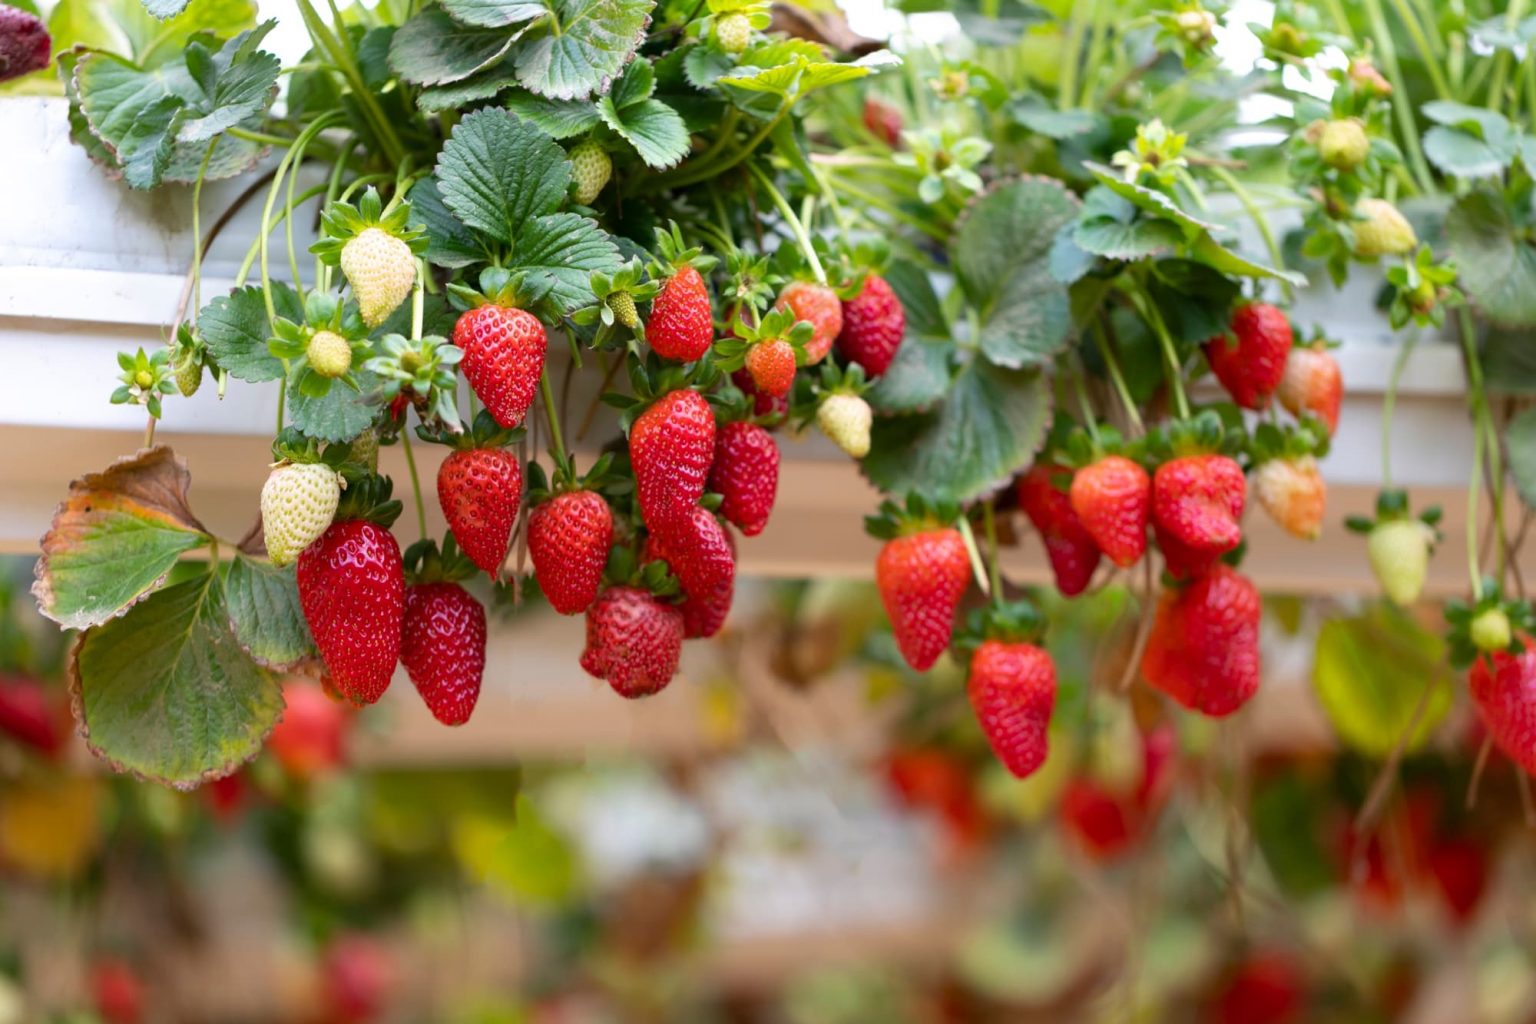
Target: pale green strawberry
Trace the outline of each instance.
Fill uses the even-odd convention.
[[[1491,607],[1478,614],[1470,623],[1470,636],[1475,647],[1482,651],[1491,652],[1504,650],[1509,647],[1512,641],[1512,630],[1508,615],[1501,607]]]
[[[351,366],[352,354],[351,346],[346,339],[332,331],[323,329],[315,332],[308,343],[305,354],[311,368],[319,375],[329,378],[337,378],[347,373]]]
[[[359,463],[366,467],[370,472],[376,471],[378,462],[379,440],[378,432],[371,427],[366,429],[352,441],[349,457],[351,461]]]
[[[282,464],[273,469],[262,489],[260,503],[265,544],[272,563],[281,567],[293,561],[331,525],[340,499],[341,478],[335,470],[320,464]]]
[[[858,395],[846,393],[834,393],[827,396],[818,407],[816,417],[818,427],[843,450],[853,458],[862,458],[869,453],[872,412],[867,402]]]
[[[747,15],[737,12],[722,16],[715,24],[715,39],[720,48],[729,54],[739,54],[746,50],[750,42],[751,34],[751,25]]]
[[[1377,198],[1365,198],[1356,203],[1355,215],[1358,219],[1352,223],[1355,239],[1355,254],[1367,258],[1385,255],[1399,255],[1411,251],[1417,244],[1417,238],[1412,226],[1400,211],[1390,202]]]
[[[1417,601],[1423,590],[1434,532],[1432,528],[1417,519],[1392,519],[1380,523],[1371,529],[1367,543],[1367,550],[1372,569],[1388,598],[1399,605],[1408,606]]]
[[[623,326],[633,328],[639,323],[638,310],[633,296],[628,291],[616,291],[607,296],[606,303],[613,312],[615,319]]]
[[[361,316],[367,326],[376,327],[389,317],[409,295],[415,282],[416,265],[410,244],[378,227],[368,227],[342,245],[339,257],[339,264],[359,304]]]
[[[1369,139],[1360,120],[1351,118],[1326,121],[1319,132],[1316,143],[1319,156],[1328,166],[1341,170],[1350,171],[1360,166],[1369,154]]]
[[[173,363],[174,381],[179,392],[186,397],[190,397],[198,391],[202,380],[203,366],[194,353],[178,354]]]
[[[596,142],[590,139],[577,144],[568,154],[572,165],[572,178],[575,186],[574,197],[578,205],[591,205],[612,177],[612,162],[607,152]]]

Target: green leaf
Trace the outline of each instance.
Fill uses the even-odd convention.
[[[891,263],[884,275],[901,302],[906,316],[907,337],[918,336],[940,340],[949,340],[952,330],[928,274],[921,266],[908,260],[898,259]]]
[[[572,100],[552,100],[524,91],[520,91],[508,97],[504,105],[520,117],[530,121],[556,139],[565,139],[588,131],[600,123],[601,118],[595,106],[589,102]]]
[[[306,435],[323,441],[338,442],[351,441],[374,421],[381,403],[379,396],[380,382],[376,375],[366,370],[354,371],[357,390],[339,383],[330,387],[323,395],[313,396],[304,394],[301,388],[290,385],[288,389],[288,412],[292,425]]]
[[[457,108],[492,98],[515,85],[517,80],[515,66],[510,61],[502,60],[491,67],[460,81],[422,88],[417,97],[417,107],[423,112],[434,113]]]
[[[1100,184],[1150,214],[1172,220],[1186,230],[1186,238],[1191,238],[1197,231],[1218,232],[1222,229],[1218,226],[1188,213],[1178,206],[1172,198],[1161,192],[1126,181],[1112,168],[1086,160],[1083,165]]]
[[[269,20],[257,29],[236,36],[223,45],[217,53],[206,56],[206,74],[200,78],[201,96],[191,104],[191,110],[200,116],[188,118],[182,125],[177,140],[184,143],[203,143],[217,135],[265,111],[275,97],[280,62],[276,56],[256,48],[276,23]],[[194,67],[194,58],[201,60],[206,52],[198,42],[192,42],[186,53],[189,69]]]
[[[1410,752],[1421,747],[1447,713],[1452,703],[1453,680],[1446,661],[1445,639],[1420,627],[1410,616],[1384,601],[1357,617],[1331,619],[1323,624],[1317,638],[1313,680],[1320,702],[1344,743],[1370,757],[1385,757],[1410,726],[1426,687],[1432,688],[1425,711],[1405,747]]]
[[[593,270],[616,271],[621,263],[617,248],[594,220],[569,212],[535,218],[526,224],[508,264],[509,268],[525,272],[530,285],[548,285],[550,298],[565,316],[596,301],[588,279]]]
[[[443,8],[457,21],[467,25],[494,28],[516,25],[545,15],[547,11],[544,3],[527,0],[443,0]]]
[[[946,395],[950,380],[950,359],[954,350],[953,343],[916,336],[909,333],[899,348],[890,365],[864,396],[876,412],[887,414],[925,412]]]
[[[462,815],[453,827],[453,848],[469,874],[520,903],[542,906],[557,906],[567,901],[576,891],[580,865],[572,845],[548,824],[523,794],[516,797],[516,822],[510,825],[499,817],[485,814]]]
[[[1505,437],[1510,472],[1520,497],[1528,506],[1536,508],[1536,408],[1527,408],[1508,422]]]
[[[157,19],[165,20],[180,14],[187,6],[189,0],[141,0],[147,12]]]
[[[1458,281],[1480,313],[1496,324],[1508,327],[1536,327],[1536,251],[1513,221],[1509,207],[1497,192],[1484,188],[1468,193],[1455,202],[1446,217],[1445,234],[1454,261],[1462,271]]]
[[[652,168],[663,169],[676,165],[690,150],[690,136],[682,118],[675,110],[658,100],[648,99],[618,109],[609,97],[599,99],[598,110],[602,119],[613,131],[632,144],[643,161]]]
[[[1089,133],[1101,124],[1101,116],[1091,111],[1079,110],[1061,111],[1047,104],[1039,97],[1028,97],[1013,104],[1010,111],[1017,122],[1029,130],[1056,140],[1062,140]]]
[[[409,224],[414,228],[425,229],[428,241],[425,257],[431,264],[450,269],[467,266],[486,260],[486,254],[475,234],[448,209],[443,200],[435,179],[429,178],[420,181],[411,189]]]
[[[257,383],[280,379],[284,372],[282,363],[268,352],[267,342],[273,332],[267,317],[263,293],[259,286],[247,286],[211,300],[199,313],[197,319],[198,330],[218,365],[237,379]],[[295,291],[286,284],[274,282],[272,286],[274,303],[278,316],[297,322],[304,322],[303,303]]]
[[[888,494],[922,493],[931,498],[966,502],[1004,485],[1018,471],[1029,464],[1043,441],[1051,416],[1050,393],[1043,376],[1037,371],[1005,369],[978,358],[959,372],[942,404],[934,411],[919,415],[878,418],[873,426],[871,451],[861,465],[869,481]]]
[[[130,187],[145,189],[158,185],[170,158],[175,136],[190,96],[195,95],[196,87],[183,65],[171,64],[147,73],[128,61],[110,54],[92,51],[79,57],[75,66],[75,83],[80,96],[81,108],[94,133],[113,151]]]
[[[1459,129],[1438,125],[1430,127],[1422,137],[1423,154],[1437,169],[1452,176],[1468,179],[1500,176],[1513,162],[1518,152],[1518,142],[1506,122],[1484,139]]]
[[[1190,249],[1190,255],[1225,274],[1258,278],[1271,278],[1286,281],[1298,287],[1304,287],[1307,283],[1305,276],[1296,272],[1280,270],[1251,260],[1225,247],[1208,233],[1199,233]]]
[[[186,496],[191,473],[169,447],[160,446],[120,459],[101,472],[88,474],[72,482],[66,499],[56,510],[48,533],[43,537],[33,590],[42,613],[66,628],[79,629],[109,621],[162,584],[182,554],[209,542],[206,531],[190,510]]]
[[[821,89],[870,74],[870,67],[858,64],[841,64],[821,59],[817,49],[814,59],[802,52],[787,52],[785,63],[758,68],[746,63],[746,59],[773,59],[781,51],[765,52],[774,47],[780,47],[785,44],[770,44],[744,57],[744,63],[731,74],[720,77],[715,83],[736,106],[753,115],[765,118],[772,117],[798,100]]]
[[[417,15],[400,27],[392,39],[389,56],[390,64],[401,78],[414,84],[435,85],[463,80],[499,61],[510,49],[519,36],[507,32],[461,25],[440,10],[432,9]]]
[[[1296,772],[1272,775],[1258,784],[1252,802],[1251,818],[1254,837],[1268,867],[1282,890],[1290,897],[1303,898],[1334,888],[1337,881],[1335,864],[1320,840],[1318,817],[1315,812],[1319,797]]]
[[[233,633],[216,573],[209,572],[155,594],[119,619],[90,629],[77,641],[70,663],[70,685],[87,745],[116,769],[184,789],[228,774],[255,755],[281,714],[283,703],[278,682],[248,658]]]
[[[1487,331],[1482,341],[1481,359],[1484,378],[1490,390],[1496,393],[1530,395],[1536,394],[1536,347],[1528,330],[1508,330],[1495,327]]]
[[[1048,266],[1055,234],[1077,214],[1077,201],[1062,185],[1051,179],[1033,178],[1011,182],[982,196],[972,204],[950,247],[958,284],[981,316],[981,351],[995,364],[1012,369],[1043,365],[1066,344],[1072,326],[1067,288],[1052,276]]]
[[[273,670],[288,670],[314,655],[316,650],[299,602],[295,566],[277,567],[269,563],[237,556],[231,564],[224,582],[225,598],[235,635],[242,648],[259,664]]]
[[[444,202],[464,223],[502,242],[510,243],[530,219],[555,210],[565,198],[572,173],[564,151],[545,132],[507,112],[487,108],[464,117],[444,146],[435,175]]]
[[[736,63],[732,56],[712,45],[702,44],[694,46],[687,50],[683,60],[684,75],[688,83],[698,90],[712,90],[719,79],[735,71]]]
[[[651,62],[642,57],[631,61],[613,85],[606,97],[615,109],[621,110],[629,106],[643,102],[654,94],[656,85],[656,76]]]
[[[574,99],[605,91],[634,55],[644,38],[654,0],[548,0],[555,26],[520,43],[516,57],[520,82],[533,93],[556,99]]]

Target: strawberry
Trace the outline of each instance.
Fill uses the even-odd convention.
[[[885,145],[894,149],[900,146],[903,121],[900,111],[890,104],[875,97],[867,97],[862,110],[862,119],[865,127]]]
[[[507,555],[512,530],[518,516],[523,484],[522,467],[513,454],[501,448],[468,448],[453,451],[441,464],[437,478],[439,502],[450,529],[464,552],[474,564],[495,579]]]
[[[990,640],[979,645],[972,658],[967,687],[971,705],[994,753],[1013,775],[1019,778],[1027,777],[1043,764],[1048,753],[1047,730],[1055,701],[1056,677],[1052,659],[1042,648],[1030,643],[1012,643]]]
[[[1418,243],[1415,231],[1404,215],[1388,200],[1377,198],[1362,198],[1354,208],[1355,219],[1351,225],[1354,235],[1354,251],[1357,256],[1367,259],[1385,255],[1399,255],[1411,251]]]
[[[1208,1016],[1209,1024],[1295,1024],[1306,1018],[1306,997],[1301,969],[1288,955],[1276,952],[1254,954],[1227,980],[1211,1007]]]
[[[1513,632],[1508,613],[1502,606],[1495,605],[1476,612],[1469,624],[1469,636],[1472,644],[1477,650],[1485,652],[1502,652],[1513,643]]]
[[[571,165],[574,199],[579,205],[590,206],[612,177],[612,160],[604,148],[594,140],[588,139],[574,146],[568,154]]]
[[[661,560],[667,563],[685,594],[685,599],[680,606],[684,619],[686,637],[709,637],[719,631],[729,613],[734,592],[735,555],[727,532],[711,512],[701,506],[695,506],[685,519],[669,524],[662,533],[654,533],[648,538],[644,551],[646,561]]]
[[[965,546],[958,529],[946,526],[932,526],[891,538],[884,545],[876,562],[876,582],[885,609],[892,624],[899,649],[911,668],[926,672],[949,645],[955,613],[969,583],[971,571]]]
[[[1224,552],[1199,549],[1183,543],[1154,521],[1154,535],[1157,546],[1164,556],[1165,570],[1176,581],[1188,581],[1205,574],[1221,557]]]
[[[606,681],[622,696],[633,699],[657,693],[669,683],[677,671],[684,634],[683,614],[677,606],[664,603],[648,591],[636,586],[609,586],[586,611],[586,646],[580,657],[581,667],[590,674]]]
[[[1316,146],[1319,156],[1327,166],[1340,170],[1351,171],[1363,164],[1369,154],[1370,141],[1361,121],[1355,118],[1344,118],[1328,121],[1322,124],[1316,135]]]
[[[350,370],[352,361],[352,350],[348,341],[334,331],[323,329],[315,332],[307,343],[305,354],[311,368],[322,377],[335,378],[343,376]]]
[[[535,316],[524,310],[488,302],[461,314],[454,328],[453,343],[464,352],[460,368],[476,394],[503,428],[514,428],[522,423],[534,399],[545,363],[547,338],[544,326]]]
[[[1206,341],[1204,350],[1212,371],[1236,404],[1244,408],[1258,410],[1268,406],[1272,393],[1279,387],[1293,343],[1292,328],[1283,311],[1268,303],[1255,302],[1241,305],[1232,314],[1228,333]]]
[[[417,268],[411,244],[377,226],[366,228],[346,242],[340,250],[339,264],[358,302],[363,321],[370,328],[379,326],[401,305],[414,286]]]
[[[708,351],[713,339],[713,325],[711,301],[706,285],[698,269],[685,263],[664,283],[652,303],[652,310],[645,327],[646,339],[655,353],[663,358],[687,363],[699,359]]]
[[[173,376],[178,392],[185,397],[191,397],[199,390],[203,375],[203,365],[197,353],[178,352],[172,359]]]
[[[552,607],[563,616],[586,611],[596,597],[613,538],[613,517],[608,505],[597,492],[582,489],[560,493],[534,507],[528,520],[528,547],[539,586]]]
[[[8,675],[0,677],[0,735],[7,736],[44,754],[51,755],[59,751],[63,745],[66,733],[61,727],[59,710],[50,699],[49,691],[38,681],[24,676]]]
[[[1314,540],[1320,535],[1325,510],[1326,488],[1315,458],[1310,455],[1272,459],[1261,464],[1254,474],[1253,483],[1256,497],[1263,508],[1287,532],[1300,539]]]
[[[1259,682],[1259,650],[1260,598],[1252,583],[1227,565],[1218,564],[1192,583],[1161,595],[1140,670],[1148,683],[1190,709],[1218,718],[1234,712],[1256,692]]]
[[[772,396],[759,391],[748,370],[744,367],[731,373],[731,383],[753,401],[753,416],[763,417],[786,414],[788,407],[788,396]]]
[[[1159,466],[1152,478],[1152,518],[1162,535],[1183,546],[1191,556],[1219,556],[1236,547],[1241,540],[1240,520],[1246,501],[1246,482],[1241,468],[1229,457],[1217,454],[1197,454],[1175,458]]]
[[[265,546],[273,565],[283,566],[292,562],[331,525],[341,494],[341,478],[335,469],[319,463],[284,463],[272,470],[261,491],[260,505]]]
[[[348,716],[345,706],[332,699],[320,686],[292,681],[283,686],[284,711],[280,720],[268,738],[267,744],[283,769],[291,776],[307,779],[338,766],[344,762]]]
[[[738,11],[723,15],[716,22],[714,27],[715,39],[721,50],[729,54],[741,54],[747,49],[751,38],[751,27],[749,16]]]
[[[93,1009],[103,1024],[141,1024],[146,1018],[144,1006],[148,1000],[146,986],[138,974],[123,960],[113,957],[102,957],[90,966],[89,981]],[[9,8],[0,7],[0,29],[4,26],[4,11]]]
[[[1342,380],[1338,362],[1326,348],[1298,346],[1292,349],[1287,359],[1277,392],[1280,404],[1297,418],[1309,412],[1325,423],[1330,435],[1336,432],[1342,399]]]
[[[1119,455],[1107,455],[1078,470],[1072,480],[1069,496],[1072,509],[1098,548],[1118,566],[1127,568],[1139,561],[1145,551],[1151,492],[1151,485],[1146,471],[1134,461]]]
[[[1373,572],[1386,595],[1395,603],[1405,606],[1415,603],[1423,590],[1434,533],[1431,527],[1417,519],[1398,519],[1381,522],[1371,530],[1367,542],[1367,553]]]
[[[1058,590],[1066,597],[1076,596],[1087,588],[1098,566],[1101,552],[1074,510],[1069,495],[1053,484],[1050,467],[1038,462],[1019,480],[1017,489],[1019,504],[1041,537],[1054,573]]]
[[[1111,793],[1101,784],[1089,778],[1078,778],[1069,782],[1062,794],[1058,810],[1062,828],[1084,854],[1095,862],[1109,861],[1128,849],[1136,837],[1132,808],[1123,800]]]
[[[1464,925],[1473,918],[1488,884],[1490,873],[1489,852],[1486,846],[1471,838],[1450,838],[1436,843],[1429,853],[1425,867],[1455,921]]]
[[[414,584],[406,589],[400,659],[432,715],[444,725],[455,726],[468,721],[480,693],[486,654],[486,618],[483,606],[456,582],[441,581]]]
[[[387,528],[366,520],[357,519],[334,522],[317,541],[305,548],[298,560],[297,579],[301,607],[326,668],[337,690],[356,704],[370,704],[378,700],[388,686],[399,657],[404,606],[403,567],[399,547]]]
[[[0,83],[47,67],[50,59],[51,41],[45,23],[36,15],[9,5],[0,5]]]
[[[868,454],[871,440],[870,434],[873,415],[868,403],[861,396],[850,394],[834,394],[823,400],[817,410],[817,424],[823,433],[851,457],[858,459]]]
[[[805,345],[806,365],[815,365],[825,358],[843,327],[843,304],[829,286],[797,279],[782,289],[774,308],[791,310],[797,322],[804,321],[812,324],[813,334]]]
[[[719,514],[749,537],[761,533],[769,518],[775,501],[779,474],[780,454],[776,442],[767,430],[751,422],[737,421],[726,424],[717,431],[715,453],[707,484],[708,489],[723,496]]]
[[[886,280],[877,274],[868,274],[858,295],[842,303],[842,327],[836,342],[839,352],[850,362],[859,364],[869,378],[877,377],[884,373],[894,358],[905,333],[905,312],[899,300]]]
[[[782,398],[787,396],[793,384],[796,366],[795,354],[791,344],[781,339],[774,339],[757,343],[747,351],[745,367],[752,378],[757,392],[775,398]]]
[[[665,394],[637,417],[630,428],[630,455],[636,481],[637,499],[645,524],[654,531],[663,530],[668,524],[686,519],[702,496],[714,454],[716,428],[713,412],[702,394],[690,389],[678,389]]]

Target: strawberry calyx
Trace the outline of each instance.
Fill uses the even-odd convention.
[[[963,626],[956,633],[951,645],[967,660],[982,643],[990,641],[1039,645],[1043,640],[1048,624],[1035,602],[1027,598],[975,608],[968,615]]]
[[[615,545],[610,552],[604,571],[604,579],[607,586],[631,586],[646,590],[656,597],[670,603],[680,601],[683,596],[680,584],[665,561],[658,559],[644,561],[639,554],[640,546],[636,544],[626,545]]]
[[[547,326],[559,320],[558,314],[550,307],[549,296],[555,283],[548,278],[531,278],[526,272],[510,270],[499,266],[488,266],[482,270],[474,288],[458,282],[450,283],[447,287],[450,304],[459,312],[490,305],[508,309],[521,309],[535,316]]]
[[[650,276],[658,282],[671,276],[685,266],[691,266],[702,274],[708,274],[719,262],[716,257],[704,254],[701,247],[690,247],[684,242],[680,228],[675,221],[668,221],[668,228],[657,228],[655,257],[649,264]]]
[[[1220,412],[1213,408],[1205,408],[1188,419],[1174,422],[1164,427],[1153,430],[1145,437],[1146,450],[1160,462],[1175,458],[1206,454],[1236,455],[1242,453],[1247,445],[1246,433],[1238,421],[1232,425],[1225,423]],[[1237,410],[1232,410],[1235,419]]]
[[[737,319],[729,326],[728,333],[713,344],[713,359],[718,369],[724,372],[732,372],[743,368],[752,349],[757,346],[779,341],[789,344],[794,351],[796,367],[805,366],[807,358],[805,347],[814,334],[814,326],[806,321],[797,321],[793,312],[787,309],[776,309],[767,312],[752,325],[738,313]]]
[[[479,570],[474,564],[459,548],[453,534],[450,530],[445,534],[441,550],[435,540],[425,538],[410,545],[402,555],[406,583],[410,585],[419,583],[456,582],[472,578]]]
[[[750,310],[750,319],[754,321],[774,298],[784,281],[783,277],[770,268],[776,260],[769,257],[756,257],[734,248],[726,253],[726,268],[727,284],[720,294],[723,308],[727,311],[727,320],[720,329],[728,331],[735,322],[748,319],[745,313]],[[800,253],[797,246],[784,246],[778,252]]]
[[[627,365],[631,394],[610,392],[600,396],[603,403],[620,411],[620,423],[626,434],[639,416],[656,401],[675,391],[686,389],[704,391],[716,383],[721,372],[708,355],[693,363],[682,365],[664,362],[653,352],[647,354],[645,360],[629,359]]]
[[[445,445],[456,450],[489,449],[504,448],[516,443],[526,435],[525,427],[503,428],[489,410],[482,408],[477,414],[469,430],[449,430],[439,427],[435,429],[426,424],[417,425],[416,432],[419,438],[428,443]]]
[[[823,259],[827,269],[828,282],[841,300],[849,300],[858,296],[863,290],[867,278],[873,274],[883,274],[892,257],[889,243],[883,237],[861,241],[850,247],[842,247],[831,258]]]
[[[389,477],[360,470],[349,464],[342,467],[344,490],[334,518],[336,522],[355,520],[368,521],[388,529],[399,516],[403,507],[401,501],[392,498],[392,482]]]
[[[1431,547],[1442,538],[1438,526],[1443,514],[1439,505],[1428,507],[1416,517],[1412,515],[1407,492],[1399,489],[1384,489],[1378,493],[1374,519],[1356,515],[1346,516],[1345,525],[1350,531],[1361,534],[1368,534],[1381,524],[1396,521],[1406,521],[1416,518],[1429,528],[1426,535],[1430,538]]]
[[[594,463],[587,473],[578,477],[572,472],[567,474],[565,466],[557,466],[553,482],[547,477],[542,466],[532,459],[528,462],[526,471],[527,489],[527,498],[530,508],[565,493],[585,490],[601,493],[604,486],[619,479],[613,472],[614,453],[605,451]]]
[[[1147,445],[1143,439],[1125,439],[1114,426],[1105,425],[1096,428],[1096,436],[1079,426],[1073,427],[1062,436],[1053,437],[1053,448],[1062,465],[1075,469],[1085,468],[1109,456],[1121,456],[1139,464],[1145,463]]]
[[[410,340],[399,334],[389,334],[378,340],[375,355],[363,364],[363,368],[383,379],[382,393],[385,403],[403,397],[413,405],[423,423],[438,430],[457,433],[463,429],[459,416],[457,402],[458,375],[455,369],[463,357],[463,351],[443,337],[434,335]]]
[[[1520,654],[1525,650],[1527,636],[1536,631],[1536,612],[1529,601],[1506,599],[1497,581],[1491,578],[1484,578],[1481,583],[1481,594],[1472,602],[1457,599],[1446,602],[1444,614],[1448,627],[1448,656],[1452,666],[1459,669],[1469,667],[1480,657],[1490,658],[1495,653]]]
[[[596,300],[593,304],[576,311],[571,315],[572,322],[583,327],[597,326],[595,335],[590,343],[593,348],[609,348],[609,341],[622,339],[622,332],[627,331],[637,340],[644,342],[644,322],[639,313],[638,304],[650,301],[660,291],[660,281],[647,277],[645,267],[639,259],[633,259],[612,273],[596,270],[589,275],[589,285]]]
[[[893,500],[882,502],[877,514],[865,517],[864,524],[866,533],[878,539],[889,540],[937,529],[952,528],[959,519],[960,511],[958,504],[947,500],[934,500],[916,492],[908,493],[904,507]]]
[[[807,374],[809,387],[801,387],[798,380],[788,412],[788,418],[802,429],[815,422],[818,411],[822,404],[834,395],[848,395],[861,398],[872,386],[860,364],[853,362],[842,368],[830,359],[821,364],[819,375]]]
[[[341,253],[347,242],[369,229],[378,228],[407,244],[413,255],[419,256],[425,253],[428,243],[425,228],[409,226],[410,205],[403,192],[397,192],[386,205],[375,187],[369,186],[355,204],[337,199],[327,205],[321,215],[322,238],[312,245],[309,251],[330,267],[339,265]]]
[[[1258,467],[1269,461],[1298,459],[1308,456],[1323,458],[1328,454],[1330,440],[1326,425],[1314,415],[1307,413],[1298,424],[1281,426],[1270,422],[1261,423],[1248,441],[1246,452],[1251,467]]]

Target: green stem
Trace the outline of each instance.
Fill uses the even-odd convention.
[[[1131,395],[1116,357],[1106,335],[1101,318],[1095,315],[1092,324],[1092,331],[1097,346],[1104,361],[1113,386],[1132,425],[1139,436],[1146,431],[1138,409]]]
[[[1390,102],[1398,122],[1404,149],[1421,190],[1427,193],[1434,192],[1434,180],[1421,149],[1413,113],[1411,97],[1399,65],[1390,29],[1386,23],[1379,0],[1364,0],[1371,26],[1372,36],[1381,55],[1383,67],[1394,89]]]
[[[260,250],[260,238],[252,241],[238,269],[235,281],[236,288],[242,286],[255,263]],[[308,200],[324,192],[326,186],[316,185],[308,189],[296,198],[295,203],[299,205]],[[288,216],[288,210],[279,210],[273,222],[274,227]]]
[[[1078,105],[1083,108],[1091,108],[1094,85],[1094,74],[1100,67],[1103,61],[1103,53],[1108,35],[1108,13],[1113,4],[1108,0],[1090,0],[1092,6],[1089,44],[1085,64],[1087,71],[1082,77],[1081,92]]]
[[[295,157],[302,159],[302,152],[312,138],[342,115],[338,112],[333,112],[322,116],[305,128],[292,147],[285,153],[276,170],[263,210],[261,232],[259,238],[259,251],[260,277],[269,321],[277,318],[271,292],[269,257],[270,234],[275,225],[272,215],[278,193],[286,174],[297,173],[298,167]],[[294,205],[291,199],[284,209],[283,218],[290,217]],[[301,282],[296,280],[295,287],[301,287]]]
[[[288,369],[287,361],[285,359],[283,373],[279,380],[279,391],[276,414],[276,433],[280,434],[284,426],[286,398],[286,392]]]
[[[546,368],[540,378],[540,389],[543,407],[550,434],[550,453],[556,464],[557,471],[565,482],[574,480],[574,472],[562,435],[560,422]]]
[[[428,536],[427,523],[423,494],[420,484],[418,472],[409,435],[409,428],[402,424],[400,436],[412,484],[415,508],[417,514],[420,537],[425,540]]]
[[[1408,360],[1418,341],[1418,332],[1410,332],[1406,336],[1390,375],[1387,389],[1383,398],[1382,411],[1382,443],[1381,447],[1383,488],[1391,489],[1392,485],[1390,449],[1391,432],[1395,411],[1395,403],[1401,377],[1406,368]]]
[[[993,603],[1000,605],[1003,599],[999,560],[999,550],[994,509],[991,499],[983,502],[983,523],[987,546],[987,563]]]
[[[1478,554],[1479,554],[1477,521],[1478,511],[1478,500],[1482,484],[1482,468],[1484,436],[1481,430],[1475,430],[1474,435],[1474,459],[1468,491],[1466,521],[1466,540],[1469,576],[1474,599],[1480,599],[1482,595],[1482,586]]]
[[[329,207],[336,199],[340,191],[340,180],[360,140],[354,136],[348,145],[340,148],[338,156],[334,163],[327,183],[322,209]],[[331,276],[329,268],[317,254],[315,260],[315,280],[317,288],[329,289]]]
[[[288,261],[294,287],[302,297],[304,292],[295,245],[293,226],[295,218],[291,213],[297,207],[295,194],[299,168],[302,164],[311,137],[296,143],[291,152],[293,156],[293,165],[288,177],[285,203],[290,214],[284,218],[283,224]]]
[[[787,108],[769,121],[723,162],[717,159],[691,161],[676,171],[650,178],[645,191],[652,192],[679,188],[717,176],[733,168],[749,157],[763,141],[767,139],[788,113]]]
[[[274,146],[286,149],[294,144],[296,138],[255,131],[236,126],[226,129],[227,135],[257,144]]]
[[[207,171],[217,140],[211,140],[199,168],[192,192],[192,230],[194,241],[194,251],[192,267],[192,307],[194,312],[201,309],[200,292],[203,255],[203,244],[200,213],[201,194]]]
[[[1097,424],[1097,418],[1095,414],[1087,391],[1084,372],[1079,362],[1076,372],[1070,374],[1073,380],[1075,393],[1085,425],[1096,450],[1100,444],[1100,437]]]
[[[1224,184],[1238,200],[1259,232],[1269,254],[1272,263],[1277,270],[1285,271],[1283,252],[1265,215],[1241,180],[1227,168],[1213,164],[1209,169],[1212,175]],[[1286,280],[1282,285],[1289,297],[1292,293],[1292,286]]]
[[[1405,0],[1392,0],[1400,21],[1407,31],[1431,80],[1433,86],[1439,98],[1448,100],[1453,98],[1453,93],[1441,69],[1439,60],[1414,11],[1410,8]]]
[[[1189,405],[1182,386],[1180,365],[1175,346],[1154,302],[1139,292],[1131,292],[1132,300],[1157,337],[1163,354],[1170,387],[1173,393],[1178,414],[1181,419],[1188,419],[1190,415]]]
[[[297,0],[300,13],[312,38],[319,48],[327,52],[350,87],[364,115],[377,135],[389,163],[397,166],[404,162],[407,153],[391,123],[380,107],[372,91],[368,88],[352,55],[340,38],[333,34],[315,10],[310,0]]]
[[[1495,53],[1492,66],[1492,75],[1486,100],[1486,105],[1496,112],[1502,110],[1504,85],[1511,57],[1508,51],[1501,48]],[[1506,30],[1514,30],[1523,16],[1526,0],[1511,0],[1505,14],[1504,26]]]
[[[956,524],[967,552],[973,574],[979,587],[990,597],[994,597],[990,575],[981,555],[974,533],[967,516],[961,515]]]
[[[754,165],[749,165],[749,169],[760,185],[767,193],[793,235],[816,280],[820,284],[826,284],[826,275],[809,236],[803,224],[783,195],[774,185],[771,180],[761,169]]]
[[[880,210],[896,220],[926,235],[935,241],[948,242],[948,236],[944,231],[925,222],[886,199],[881,198],[847,182],[847,179],[839,178],[837,186],[841,191],[868,206]]]
[[[1082,58],[1081,51],[1084,23],[1078,16],[1079,3],[1074,3],[1069,6],[1068,28],[1063,49],[1061,70],[1058,85],[1058,107],[1062,110],[1071,109],[1076,101],[1077,83],[1079,64]]]

